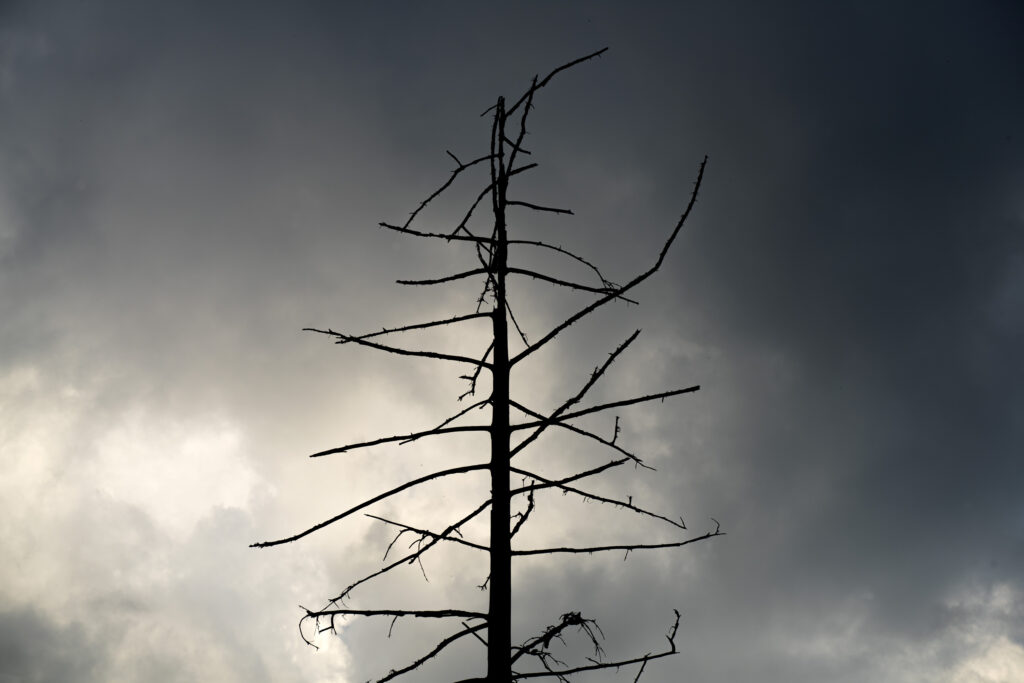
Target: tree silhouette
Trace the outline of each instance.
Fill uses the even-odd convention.
[[[531,409],[510,395],[510,375],[520,364],[585,317],[612,302],[633,302],[627,295],[659,270],[696,202],[707,159],[702,160],[687,206],[664,242],[652,265],[621,286],[607,279],[593,262],[548,241],[510,238],[506,216],[511,209],[568,215],[571,211],[509,197],[511,180],[538,166],[520,159],[530,153],[523,145],[535,97],[558,73],[604,54],[606,48],[556,68],[542,79],[534,77],[528,89],[510,105],[503,97],[482,114],[492,119],[488,152],[466,163],[448,151],[455,164],[449,178],[417,207],[403,224],[379,223],[382,228],[406,235],[471,248],[472,268],[429,280],[398,280],[402,285],[427,286],[479,278],[483,282],[474,312],[362,334],[350,334],[328,329],[309,329],[332,338],[338,344],[357,344],[387,353],[454,362],[466,367],[467,390],[457,399],[471,403],[432,428],[354,443],[315,453],[310,457],[323,457],[384,444],[402,444],[455,433],[484,433],[490,440],[489,462],[448,468],[413,479],[347,509],[333,517],[286,538],[252,544],[261,548],[290,543],[410,489],[454,475],[477,471],[489,471],[491,492],[478,505],[443,529],[428,529],[370,514],[366,515],[398,530],[394,542],[407,533],[416,539],[415,549],[352,583],[318,610],[306,610],[299,631],[309,644],[302,625],[311,621],[316,631],[336,633],[336,619],[353,616],[409,617],[456,620],[461,626],[421,657],[379,679],[381,683],[413,671],[457,641],[471,635],[487,647],[487,677],[471,680],[493,683],[548,677],[563,681],[575,673],[637,665],[634,681],[639,680],[648,662],[677,653],[675,638],[680,618],[677,610],[663,649],[624,659],[605,660],[598,623],[575,611],[561,615],[557,622],[515,646],[512,639],[512,559],[523,556],[632,551],[681,547],[723,534],[715,521],[715,529],[664,543],[635,543],[574,547],[514,548],[512,542],[536,511],[536,492],[550,490],[617,507],[688,532],[683,520],[656,513],[632,501],[602,496],[579,487],[581,482],[624,465],[652,469],[618,442],[620,420],[616,415],[611,439],[581,426],[577,419],[622,407],[658,401],[699,390],[698,386],[652,393],[579,408],[588,392],[640,334],[637,329],[597,366],[579,389],[552,412],[545,413]],[[489,574],[481,587],[489,591],[487,612],[459,609],[352,609],[346,604],[356,588],[403,565],[415,563],[442,541],[472,548],[489,555]],[[529,341],[509,305],[508,284],[513,277],[524,277],[597,297],[533,341]],[[610,460],[568,476],[556,477],[517,467],[514,459],[551,427],[597,443],[615,454]],[[490,344],[476,357],[394,345],[386,340],[400,334],[461,324],[474,319],[490,319],[492,328]],[[418,215],[469,170],[487,169],[490,173],[466,212],[449,232],[428,232],[413,227]],[[543,250],[578,263],[596,276],[596,284],[587,284],[508,264],[510,250]],[[595,650],[584,664],[565,664],[552,653],[552,645],[570,630],[580,632]],[[489,541],[477,542],[464,538],[460,530],[489,510]],[[490,199],[489,231],[482,231],[470,222],[485,199]],[[491,396],[473,402],[483,372],[490,374]],[[464,423],[469,413],[490,409],[490,423]],[[523,510],[512,514],[512,499],[525,501]],[[510,337],[521,342],[521,350],[510,349]]]

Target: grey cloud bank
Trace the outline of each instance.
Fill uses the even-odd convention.
[[[447,148],[464,157],[482,149],[488,122],[476,116],[499,94],[520,91],[531,75],[608,44],[609,54],[544,90],[530,144],[541,164],[532,197],[576,209],[576,218],[520,227],[553,232],[620,278],[646,263],[681,210],[701,156],[711,157],[702,198],[661,279],[640,291],[641,306],[602,317],[533,367],[538,403],[555,401],[637,325],[645,332],[595,401],[642,387],[704,385],[694,398],[624,416],[624,436],[660,468],[657,478],[629,477],[621,485],[698,527],[714,515],[730,534],[709,546],[667,555],[522,566],[521,629],[537,630],[574,608],[598,615],[617,653],[659,646],[673,606],[682,610],[681,655],[650,669],[645,680],[1007,683],[1024,678],[1024,517],[1022,332],[1024,328],[1024,97],[1020,88],[1024,18],[1014,3],[871,4],[592,4],[414,7],[388,3],[358,8],[327,3],[223,5],[103,3],[7,3],[0,11],[0,455],[5,474],[0,483],[0,679],[17,681],[366,680],[424,649],[431,635],[401,626],[389,642],[375,625],[353,623],[333,645],[315,653],[298,640],[296,603],[319,602],[377,563],[389,536],[360,522],[288,549],[256,552],[245,545],[328,518],[344,502],[427,467],[439,452],[381,452],[361,461],[308,462],[303,455],[341,442],[434,423],[460,389],[451,368],[398,364],[299,335],[307,324],[369,330],[458,304],[454,288],[432,301],[389,284],[395,277],[446,273],[459,254],[394,238],[372,226],[403,217],[448,174]],[[412,573],[392,587],[397,598],[424,599],[451,574],[454,599],[474,600],[474,567],[437,559],[428,585]],[[420,676],[431,681],[464,672],[479,654],[470,648]],[[555,300],[534,307],[520,302],[536,329],[557,312]],[[418,515],[437,505],[430,499],[408,502]]]

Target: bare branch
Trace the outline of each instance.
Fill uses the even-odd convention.
[[[518,424],[511,427],[512,430],[528,429],[540,426],[545,426],[553,422],[569,420],[589,414],[598,412],[612,408],[626,406],[670,397],[695,392],[701,388],[698,384],[687,388],[643,396],[599,405],[589,408],[558,416],[554,414],[548,418],[534,422]]]
[[[506,115],[510,115],[526,100],[532,100],[533,93],[544,87],[555,75],[580,63],[588,61],[601,55],[609,49],[606,47],[593,53],[567,63],[553,70],[543,79],[534,85],[509,108],[506,111]],[[488,113],[485,110],[484,114]]]
[[[607,286],[595,287],[571,282],[552,277],[545,274],[529,270],[514,267],[510,267],[505,271],[510,274],[516,274],[526,276],[560,286],[572,289],[602,294],[610,294],[613,290]],[[639,302],[623,297],[619,297],[628,302],[635,304]]]
[[[466,425],[438,428],[402,435],[397,435],[379,438],[371,441],[355,443],[318,452],[310,455],[310,459],[335,454],[347,452],[358,449],[370,447],[387,443],[399,442],[406,443],[423,437],[455,433],[472,432],[486,432],[490,429],[484,425]]]
[[[618,286],[604,277],[600,270],[592,263],[586,259],[560,246],[553,245],[542,241],[532,240],[521,240],[511,239],[506,242],[510,245],[521,245],[534,246],[554,251],[562,254],[568,256],[586,266],[596,274],[606,288],[610,289],[618,289]]]
[[[481,359],[481,364],[477,366],[471,374],[461,376],[460,379],[466,379],[470,385],[466,392],[460,395],[457,400],[461,402],[466,396],[475,395],[476,388],[480,373],[486,362],[487,357],[491,354],[494,344],[492,340]],[[491,313],[482,314],[490,317]]]
[[[384,335],[453,324],[469,320],[489,317],[489,313],[477,312],[460,316],[456,316],[451,318],[407,325],[394,328],[385,328],[376,332],[351,336],[363,340]],[[350,342],[349,336],[330,330],[324,330],[308,327],[302,330],[330,336],[337,339],[337,343],[342,344]]]
[[[641,330],[637,330],[610,354],[608,359],[599,367],[594,370],[588,380],[577,394],[567,400],[546,419],[523,425],[515,425],[510,428],[513,430],[536,427],[540,427],[510,451],[510,459],[539,437],[550,424],[566,419],[562,414],[569,408],[579,402],[586,393],[598,380],[623,351],[636,339]]]
[[[397,670],[393,670],[386,676],[378,680],[377,683],[385,683],[401,675],[417,669],[427,661],[435,657],[450,644],[463,637],[469,635],[473,635],[479,638],[477,632],[487,628],[487,624],[483,623],[471,627],[464,624],[464,630],[456,633],[440,641],[430,652],[416,660],[407,666]]]
[[[455,235],[462,231],[466,231],[466,227],[473,213],[480,202],[494,190],[494,180],[492,179],[491,183],[480,192],[468,210],[451,235],[456,239]],[[537,167],[537,163],[532,163],[513,169],[506,171],[506,178],[510,178],[518,174]],[[481,244],[489,244],[495,241],[493,237],[479,240]]]
[[[517,513],[518,517],[517,521],[510,534],[510,539],[515,537],[516,535],[524,525],[535,508],[534,488],[532,486],[528,491],[527,507],[525,511],[521,513]],[[544,482],[556,486],[563,486],[552,482]]]
[[[413,350],[401,348],[369,341],[364,337],[344,334],[331,329],[323,330],[312,328],[305,328],[306,331],[310,331],[335,337],[335,344],[355,343],[359,345],[398,355],[421,357],[465,363],[490,368],[490,364],[469,357],[430,351]]]
[[[574,215],[572,210],[543,206],[520,200],[507,200],[506,205],[522,206],[534,210],[542,212],[549,212],[559,214]]]
[[[525,345],[528,346],[529,344],[527,337],[525,333],[520,326],[513,312],[507,293],[505,299],[506,306],[506,310],[517,332]]]
[[[576,626],[586,634],[595,648],[596,653],[602,652],[597,637],[592,628],[600,629],[595,620],[585,618],[578,612],[570,612],[562,615],[558,624],[550,626],[539,636],[525,642],[522,646],[514,647],[518,652],[512,656],[511,663],[513,664],[524,655],[530,655],[539,657],[546,667],[546,653],[554,639],[562,640],[561,633],[571,626]]]
[[[404,285],[412,285],[421,286],[439,284],[455,281],[478,275],[489,274],[486,269],[481,268],[433,279],[411,280],[396,280],[396,283]]]
[[[569,547],[558,547],[523,550],[512,550],[512,556],[519,556],[571,553],[575,554],[599,552],[617,550],[626,551],[681,547],[714,537],[726,534],[718,529],[702,535],[681,541],[675,542],[655,544],[629,544],[575,548]]]
[[[446,190],[454,181],[459,174],[466,169],[476,164],[490,159],[489,155],[482,156],[466,164],[461,164],[454,155],[449,152],[447,153],[459,164],[457,168],[453,170],[448,180],[442,186],[421,202],[417,209],[412,212],[403,227],[408,228],[420,212],[434,199]]]
[[[433,539],[415,552],[397,560],[381,569],[362,578],[349,586],[340,594],[328,603],[335,603],[349,595],[353,589],[403,564],[414,562],[436,544],[476,517],[490,506],[491,501],[487,500],[472,511],[456,522],[452,524],[439,534],[439,538]],[[629,459],[623,458],[618,460],[614,460],[592,469],[553,481],[549,484],[544,483],[521,487],[510,490],[510,496],[518,495],[536,489],[548,488],[558,484],[565,484],[599,474],[609,469],[625,464]]]
[[[250,547],[264,548],[283,544],[295,541],[369,506],[403,491],[429,481],[453,475],[489,469],[489,465],[485,464],[463,466],[435,472],[410,481],[361,503],[341,513],[302,532],[280,540],[254,543]]]
[[[659,270],[668,252],[695,204],[707,162],[706,155],[699,168],[697,179],[688,204],[676,225],[663,246],[655,263],[646,271],[640,274],[612,294],[608,294],[572,315],[550,331],[545,336],[528,348],[513,357],[510,362],[513,366],[526,357],[536,351],[564,330],[585,316],[640,284]]]
[[[521,147],[520,142],[515,142],[506,136],[504,138],[504,142],[509,145],[512,150],[513,150],[513,154],[520,152],[528,156],[532,154],[531,152]],[[514,160],[514,157],[510,157],[509,165],[511,165]]]
[[[461,417],[472,410],[481,408],[489,404],[490,399],[484,399],[466,407],[454,415],[447,418],[432,431],[435,431],[442,428]],[[404,445],[411,442],[416,439],[411,439],[399,442],[400,445]]]

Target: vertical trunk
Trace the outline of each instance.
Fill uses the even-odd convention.
[[[498,100],[492,151],[498,156],[491,164],[495,170],[493,196],[496,243],[492,260],[495,302],[493,322],[494,343],[493,352],[493,379],[490,471],[491,475],[490,566],[488,628],[488,683],[507,683],[510,677],[511,657],[511,574],[509,470],[509,378],[510,374],[505,284],[507,261],[507,236],[505,220],[505,195],[507,178],[502,155],[504,132],[504,101]]]

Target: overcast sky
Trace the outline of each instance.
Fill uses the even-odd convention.
[[[458,438],[309,461],[308,453],[373,436],[430,427],[457,409],[463,367],[340,347],[300,329],[311,325],[357,332],[471,310],[477,285],[405,290],[394,279],[437,276],[474,266],[473,252],[380,231],[377,221],[399,222],[449,175],[451,151],[464,160],[486,153],[490,122],[479,115],[502,94],[515,98],[536,74],[608,45],[605,56],[562,74],[537,97],[528,145],[539,167],[519,187],[519,198],[575,209],[575,217],[515,214],[511,230],[575,249],[621,283],[650,264],[687,201],[702,156],[710,156],[698,205],[657,278],[636,292],[641,306],[611,307],[524,365],[512,389],[539,409],[556,407],[636,327],[644,332],[593,393],[593,402],[701,383],[702,391],[644,409],[621,410],[621,441],[659,470],[631,470],[593,485],[685,519],[696,534],[720,522],[728,535],[679,550],[517,563],[515,637],[524,639],[573,609],[600,620],[609,657],[658,650],[678,608],[680,655],[649,665],[647,683],[1016,682],[1024,679],[1024,14],[1018,2],[859,3],[319,3],[115,2],[3,2],[0,6],[0,681],[364,682],[427,651],[438,633],[415,623],[353,620],[314,651],[298,637],[299,604],[315,607],[378,564],[392,534],[373,520],[355,518],[288,546],[255,551],[248,544],[294,533],[410,476],[483,459],[481,442]],[[352,597],[351,607],[443,606],[485,610],[485,564],[468,550],[435,551],[418,567]],[[552,496],[538,499],[537,526],[523,545],[671,537],[627,513]],[[410,524],[446,524],[487,496],[486,479],[468,475],[377,508]],[[532,338],[584,300],[516,281],[511,300]],[[529,463],[552,474],[606,461],[610,455],[561,437],[539,441]],[[471,641],[409,680],[440,681],[482,673],[483,648]],[[473,176],[422,218],[424,229],[452,226],[484,180]],[[427,340],[445,348],[482,351],[485,329],[471,325]],[[522,252],[519,261],[585,280],[587,271]],[[586,424],[610,435],[612,416]]]

